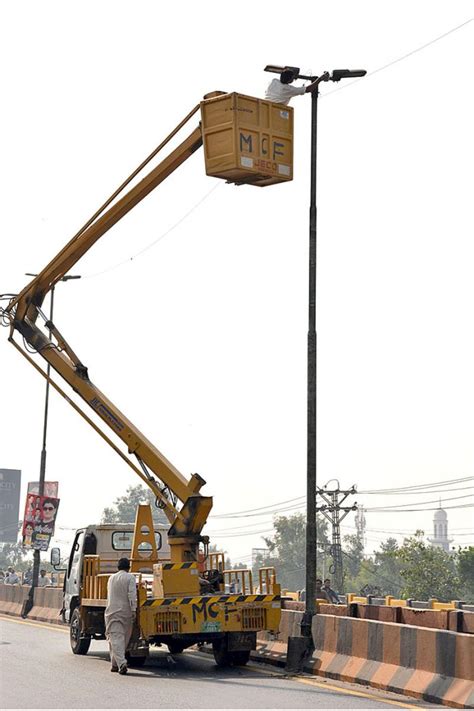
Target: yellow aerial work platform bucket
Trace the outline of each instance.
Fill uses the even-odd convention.
[[[230,182],[265,186],[292,180],[293,176],[293,109],[287,106],[236,93],[228,93],[201,102],[202,131],[207,175],[222,178]]]

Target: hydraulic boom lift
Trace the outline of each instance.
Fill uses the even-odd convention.
[[[61,376],[122,443],[122,448],[51,378],[50,383],[125,460],[152,491],[168,519],[169,562],[159,564],[150,510],[139,506],[132,548],[132,570],[138,573],[139,607],[137,634],[143,651],[149,643],[166,643],[176,651],[199,642],[212,641],[218,663],[246,663],[258,630],[277,631],[280,617],[280,591],[272,571],[265,570],[260,579],[260,589],[256,595],[243,575],[239,595],[225,593],[222,564],[207,574],[202,572],[202,559],[208,559],[208,537],[201,534],[212,506],[212,497],[200,494],[205,481],[199,474],[193,474],[188,481],[165,457],[90,380],[87,368],[54,323],[47,320],[41,308],[47,293],[105,233],[204,144],[207,174],[238,184],[268,185],[292,179],[292,108],[234,93],[213,92],[205,97],[34,279],[12,300],[2,314],[10,325],[10,341],[45,378],[46,373],[24,347],[14,339],[15,332]],[[106,597],[106,583],[109,573],[91,545],[83,549],[78,594],[70,599],[66,617],[71,623],[71,643],[74,653],[86,653],[91,638],[103,636],[103,613]],[[129,191],[120,197],[125,188],[183,127],[200,108],[202,121],[183,141]],[[139,554],[144,545],[152,551],[145,559]],[[145,579],[147,573],[153,572],[152,590]],[[39,317],[43,318],[46,331],[37,324]],[[203,577],[207,577],[207,587],[203,585]]]

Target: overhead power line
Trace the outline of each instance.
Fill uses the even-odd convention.
[[[468,476],[466,477],[460,477],[453,479],[434,482],[423,484],[404,486],[406,487],[393,487],[381,489],[361,490],[357,492],[360,494],[372,494],[398,492],[413,492],[413,490],[425,490],[431,488],[435,488],[444,485],[456,484],[474,480],[474,476]]]
[[[399,513],[397,514],[412,512],[435,511],[439,510],[439,508],[429,508],[405,509],[401,511],[398,509],[385,508],[368,509],[364,510],[370,512],[389,513]],[[445,510],[466,508],[470,508],[474,507],[474,504],[459,504],[461,505],[449,506],[444,506],[443,509]]]
[[[403,496],[408,494],[411,495],[439,494],[450,493],[456,491],[463,491],[473,489],[473,485],[463,487],[457,487],[446,489],[442,489],[432,488],[428,489],[404,491],[387,491],[382,494],[385,496],[393,496],[391,495]],[[379,494],[378,492],[357,491],[358,495]]]
[[[375,511],[379,510],[398,509],[404,508],[408,506],[429,504],[433,503],[437,503],[437,499],[421,502],[412,502],[404,504],[392,505],[388,506],[374,507],[365,510]],[[472,497],[474,495],[474,491],[472,494],[463,495],[454,497],[449,497],[444,499],[444,501],[448,501],[464,499]]]
[[[221,518],[233,516],[238,515],[266,510],[272,508],[300,500],[305,498],[304,496],[300,496],[295,498],[291,499],[265,506],[242,511],[238,511],[230,512],[223,514],[212,515],[212,518]]]
[[[422,51],[430,46],[443,39],[464,27],[473,21],[473,17],[464,22],[415,49],[399,57],[372,71],[367,72],[364,79],[365,80],[369,77],[387,69],[392,66],[412,56],[417,53]],[[350,82],[344,84],[339,87],[325,93],[321,96],[328,96],[341,90],[353,85],[361,80],[361,78],[357,78]]]
[[[83,278],[93,278],[104,274],[114,270],[132,261],[141,255],[163,239],[174,230],[206,200],[217,188],[221,187],[222,183],[219,183],[215,185],[199,200],[179,219],[170,227],[151,242],[133,255],[101,271],[91,274],[83,276]]]
[[[132,261],[160,241],[178,226],[214,192],[221,184],[217,184],[207,194],[196,203],[175,223],[167,230],[135,254],[118,263],[103,270],[92,274],[86,275],[82,278],[93,278],[104,274],[114,270]],[[365,78],[372,76],[396,64],[425,49],[464,27],[474,20],[471,18],[448,31],[411,51],[366,74]],[[324,93],[321,98],[325,97],[349,87],[362,79],[358,78],[348,83],[346,83],[330,91]]]
[[[275,514],[298,509],[303,507],[306,499],[305,494],[291,499],[278,502],[261,507],[244,510],[228,512],[220,514],[214,514],[209,517],[210,519],[243,518],[255,516]],[[418,488],[422,494],[437,493],[448,493],[455,489],[449,489],[430,491],[429,489],[437,486],[462,483],[474,480],[474,476],[459,477],[449,480],[445,480],[417,485],[387,489],[377,489],[357,491],[357,495],[368,494],[386,494],[398,492],[418,495]]]

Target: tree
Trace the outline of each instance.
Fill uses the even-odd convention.
[[[31,565],[31,551],[23,548],[22,541],[21,539],[15,543],[5,543],[0,546],[0,570],[4,571],[11,566],[18,572],[22,572],[28,569]],[[18,535],[21,531],[23,526],[23,522],[21,519],[18,524]]]
[[[472,603],[474,600],[474,547],[470,546],[463,549],[459,549],[457,556],[458,566],[458,572],[462,588],[461,591],[462,599]]]
[[[274,532],[272,538],[264,538],[270,554],[262,560],[263,565],[276,567],[277,580],[281,583],[282,587],[292,591],[302,589],[305,585],[306,551],[306,521],[304,515],[299,513],[288,517],[280,516],[276,517],[273,522]],[[317,516],[317,526],[318,558],[329,543],[327,536],[327,522]]]
[[[378,585],[385,595],[399,596],[403,587],[403,579],[401,575],[401,563],[398,557],[398,544],[395,538],[389,537],[386,541],[381,543],[380,547],[380,551],[375,552],[374,561],[376,569],[375,576]]]
[[[137,485],[128,487],[124,496],[116,498],[112,507],[106,507],[103,512],[101,522],[104,523],[134,523],[138,504],[149,503],[152,508],[152,515],[154,523],[168,524],[168,521],[162,509],[157,508],[155,504],[155,498],[151,490],[139,484]]]
[[[0,549],[0,569],[4,571],[10,566],[11,566],[18,572],[26,570],[32,562],[26,559],[26,554],[22,546],[22,541],[15,543],[4,543]]]
[[[403,579],[402,597],[424,600],[435,598],[445,601],[459,598],[461,583],[456,567],[456,557],[447,553],[442,549],[425,545],[422,531],[417,531],[413,537],[405,539],[403,544],[397,551],[396,555],[401,564],[400,574]]]
[[[354,535],[345,535],[344,538],[346,545],[344,549],[345,556],[344,563],[344,567],[349,577],[353,579],[357,577],[360,571],[361,565],[364,558],[364,547],[361,538],[356,534]]]

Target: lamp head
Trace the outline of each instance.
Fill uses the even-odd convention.
[[[343,78],[351,78],[362,77],[366,75],[366,70],[356,70],[340,69],[336,69],[332,71],[330,78],[331,81],[336,82]]]

